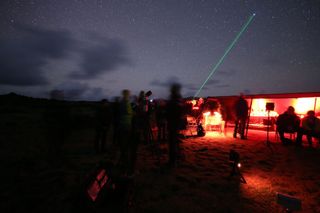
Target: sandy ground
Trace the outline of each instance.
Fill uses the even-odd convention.
[[[160,146],[161,152],[153,152],[150,145],[139,145],[133,196],[133,205],[129,212],[245,212],[279,212],[283,210],[276,202],[276,193],[280,192],[302,199],[302,212],[320,212],[320,164],[320,148],[318,144],[314,144],[314,148],[309,148],[306,141],[303,147],[299,148],[293,145],[285,146],[275,140],[274,132],[270,134],[271,148],[266,145],[266,131],[249,130],[248,140],[232,139],[232,129],[228,129],[226,137],[215,132],[210,132],[204,137],[187,138],[182,140],[181,148],[184,157],[180,159],[176,167],[170,169],[166,167],[167,157],[167,147],[165,143]],[[83,192],[81,187],[86,177],[100,160],[115,160],[119,152],[110,145],[107,153],[98,155],[94,154],[92,140],[94,134],[92,130],[83,130],[74,132],[69,136],[63,148],[63,153],[59,158],[51,159],[45,151],[46,147],[43,143],[44,139],[40,134],[27,134],[21,139],[24,130],[20,129],[19,135],[5,134],[4,129],[1,140],[9,143],[1,143],[0,206],[0,212],[75,212],[75,206],[81,207],[82,203],[75,199]],[[240,154],[242,166],[241,171],[247,183],[241,183],[238,176],[230,177],[231,169],[229,158],[230,149],[234,149]],[[98,212],[108,212],[100,208]]]
[[[137,166],[139,173],[136,178],[136,188],[135,192],[136,208],[139,212],[282,212],[283,208],[276,202],[276,193],[281,192],[302,200],[302,212],[320,212],[320,172],[320,151],[319,146],[316,142],[313,148],[309,148],[306,143],[300,148],[293,145],[284,146],[276,140],[274,133],[270,133],[270,149],[266,144],[266,131],[249,130],[248,140],[232,139],[232,129],[228,129],[226,137],[214,132],[210,132],[204,137],[200,137],[184,139],[181,145],[184,158],[180,160],[177,166],[171,169],[165,167],[166,156],[162,156],[159,167],[158,158],[144,147],[140,147]],[[247,183],[241,183],[239,176],[230,177],[231,169],[229,158],[230,149],[236,150],[240,155],[242,165],[241,171]],[[164,153],[166,153],[166,147],[162,147]]]

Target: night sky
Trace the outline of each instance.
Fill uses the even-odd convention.
[[[316,0],[299,1],[295,0],[183,0],[37,0],[0,0],[0,95],[12,92],[35,97],[48,97],[49,92],[56,89],[63,90],[67,99],[80,100],[96,100],[120,95],[122,89],[130,89],[136,96],[140,90],[152,90],[154,98],[165,98],[169,95],[168,88],[171,83],[178,82],[182,84],[182,92],[184,96],[191,96],[195,94],[232,41],[252,14],[257,14],[251,23],[200,93],[201,96],[238,95],[241,91],[250,94],[300,92],[320,92],[320,1]]]

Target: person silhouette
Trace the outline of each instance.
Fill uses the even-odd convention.
[[[248,103],[245,99],[243,94],[241,93],[238,99],[235,103],[234,107],[236,119],[235,120],[235,126],[233,136],[235,138],[237,137],[237,133],[239,133],[241,138],[241,139],[245,139],[245,135],[244,135],[246,123],[248,116]]]
[[[290,106],[289,106],[287,110],[283,113],[279,115],[276,121],[277,129],[278,134],[279,132],[280,139],[283,144],[287,144],[293,142],[287,138],[285,138],[284,134],[285,132],[290,133],[298,132],[300,124],[300,118],[296,115],[294,107]]]
[[[315,116],[315,112],[312,110],[311,110],[307,112],[307,116],[305,116],[302,120],[302,124],[298,131],[297,137],[296,141],[297,145],[301,145],[303,135],[306,135],[310,148],[312,145],[312,137],[314,137],[318,139],[320,143],[320,119]]]
[[[170,98],[167,105],[167,116],[169,144],[169,163],[168,161],[169,166],[175,166],[177,158],[177,155],[179,151],[179,140],[178,136],[182,118],[183,117],[182,110],[181,94],[180,93],[181,88],[180,84],[173,84],[170,89],[171,95],[170,93]]]
[[[111,124],[111,115],[112,115],[109,103],[107,99],[102,99],[99,104],[96,110],[96,132],[95,141],[94,145],[96,153],[106,152],[105,151],[107,133]]]

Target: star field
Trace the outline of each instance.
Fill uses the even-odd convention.
[[[165,0],[161,1],[151,0],[101,0],[35,1],[3,0],[0,4],[0,82],[0,94],[12,92],[39,97],[48,97],[49,91],[57,89],[65,91],[66,98],[75,100],[84,99],[94,100],[106,97],[110,98],[120,95],[120,91],[125,88],[130,89],[134,95],[141,90],[152,90],[154,97],[167,97],[169,84],[173,82],[182,83],[184,96],[193,96],[199,88],[243,25],[252,14],[257,13],[251,23],[201,92],[200,96],[236,95],[240,92],[255,94],[262,93],[319,92],[320,42],[320,2],[316,0],[305,1],[291,0],[278,1],[228,0]]]

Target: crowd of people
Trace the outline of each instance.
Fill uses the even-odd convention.
[[[96,135],[94,146],[97,153],[105,152],[106,134],[113,124],[113,145],[117,145],[120,149],[121,157],[120,156],[121,163],[125,166],[128,173],[133,173],[137,149],[139,143],[152,144],[155,140],[152,128],[153,124],[157,126],[157,141],[168,141],[168,154],[169,158],[167,163],[170,167],[176,164],[179,151],[179,131],[183,128],[182,123],[184,119],[184,105],[181,94],[181,88],[179,84],[173,84],[170,89],[169,101],[157,101],[152,103],[149,99],[152,94],[151,90],[147,92],[141,91],[139,95],[133,99],[129,90],[122,90],[122,98],[117,98],[110,109],[110,103],[105,99],[101,101],[96,114],[97,118]],[[302,145],[302,137],[305,135],[310,146],[312,146],[312,138],[320,139],[320,120],[315,116],[315,112],[311,110],[301,119],[295,112],[294,107],[289,106],[287,110],[276,118],[276,131],[279,135],[280,139],[283,144],[288,144],[293,142],[292,138],[286,138],[285,133],[296,134],[295,141],[297,145]],[[248,127],[249,108],[248,103],[242,93],[235,102],[233,110],[235,127],[234,128],[233,136],[235,139],[239,135],[242,140],[246,140],[246,130]]]
[[[285,145],[295,142],[298,147],[302,145],[302,139],[304,135],[306,136],[309,146],[312,146],[313,138],[317,139],[320,144],[320,119],[316,117],[315,111],[310,110],[301,118],[296,114],[293,106],[289,106],[285,112],[279,115],[276,119],[276,134],[278,134],[282,143]],[[249,109],[247,101],[245,99],[243,94],[240,94],[239,98],[236,101],[234,107],[235,122],[235,126],[233,136],[235,139],[239,133],[241,139],[246,139],[245,129],[248,128],[248,122]],[[294,142],[294,139],[285,137],[285,133],[288,133],[292,135],[296,136]]]
[[[287,110],[282,114],[278,116],[276,123],[277,127],[277,131],[280,137],[281,142],[285,145],[293,142],[292,139],[287,138],[283,135],[286,133],[296,134],[296,145],[301,146],[302,144],[302,137],[305,135],[307,139],[309,146],[312,146],[312,138],[316,138],[316,139],[320,140],[320,119],[316,117],[315,112],[316,111],[310,110],[309,110],[305,116],[301,119],[300,118],[295,112],[295,111],[294,107],[290,106],[289,106]]]
[[[150,144],[155,142],[154,135],[152,129],[153,124],[157,125],[158,133],[157,138],[158,142],[168,139],[169,157],[167,165],[171,167],[175,166],[177,160],[177,156],[179,152],[179,134],[180,124],[183,117],[183,105],[181,93],[181,86],[178,84],[173,84],[170,89],[170,95],[169,100],[164,103],[161,101],[152,102],[149,99],[152,94],[151,90],[147,92],[141,91],[136,98],[133,96],[129,90],[123,90],[121,98],[116,99],[114,103],[110,104],[106,99],[103,99],[98,106],[96,112],[96,135],[94,143],[94,146],[96,153],[104,153],[106,146],[106,135],[112,124],[113,126],[113,145],[118,146],[120,150],[120,163],[129,175],[134,173],[134,166],[136,159],[136,154],[139,143]]]

